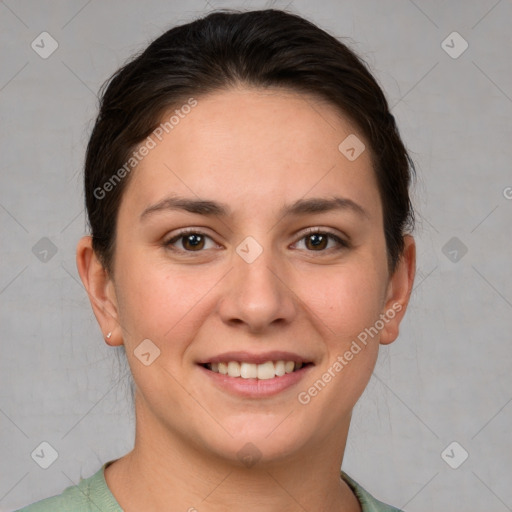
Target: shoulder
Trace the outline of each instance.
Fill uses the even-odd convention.
[[[103,512],[122,512],[106,484],[104,476],[104,467],[110,463],[106,463],[93,475],[86,479],[81,478],[79,483],[68,487],[60,494],[39,501],[14,512],[98,512],[99,509]]]
[[[381,502],[375,498],[350,477],[342,471],[341,474],[342,479],[348,484],[360,502],[362,508],[362,512],[404,512],[399,509]]]

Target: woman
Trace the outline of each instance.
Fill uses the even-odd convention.
[[[85,166],[85,193],[91,233],[77,244],[77,266],[105,340],[111,346],[124,346],[135,386],[136,436],[133,451],[103,465],[97,473],[56,496],[26,507],[24,511],[82,511],[95,510],[156,511],[295,510],[349,512],[398,510],[376,500],[340,469],[354,406],[371,377],[380,345],[395,341],[411,293],[415,269],[415,245],[411,234],[413,215],[408,189],[413,168],[381,90],[363,63],[343,44],[303,18],[276,10],[216,13],[166,32],[111,78],[103,92],[99,115],[88,145]]]

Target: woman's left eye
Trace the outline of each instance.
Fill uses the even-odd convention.
[[[312,246],[311,252],[322,252],[326,249],[332,249],[333,247],[328,247],[329,240],[333,240],[337,246],[333,248],[339,250],[344,248],[348,248],[349,246],[348,242],[347,242],[338,236],[328,231],[323,231],[319,229],[312,229],[296,243],[303,242],[301,241],[305,240],[305,245],[308,249]]]
[[[330,240],[335,242],[334,248],[339,250],[349,247],[348,243],[338,236],[332,233],[318,229],[312,229],[307,232],[296,244],[304,241],[307,250],[313,252],[323,252],[324,250],[333,248],[328,246]],[[174,247],[175,250],[186,252],[201,252],[202,249],[207,249],[213,247],[206,247],[206,240],[214,241],[207,235],[199,231],[193,231],[191,230],[180,233],[165,243],[165,247],[171,247],[181,240],[181,248]]]

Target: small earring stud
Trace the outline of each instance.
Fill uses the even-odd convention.
[[[109,332],[106,336],[107,339],[110,339],[112,335],[112,332]]]

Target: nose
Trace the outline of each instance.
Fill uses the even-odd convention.
[[[232,325],[242,325],[251,333],[260,333],[273,328],[291,323],[297,312],[297,301],[284,266],[278,262],[269,249],[265,249],[255,260],[249,263],[237,254],[233,254],[233,267],[224,280],[224,288],[218,311],[224,323]]]

